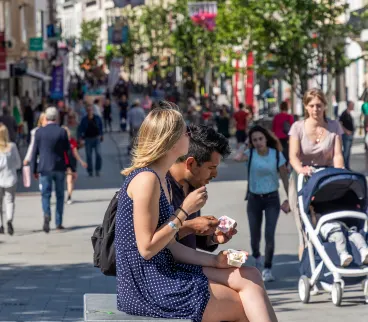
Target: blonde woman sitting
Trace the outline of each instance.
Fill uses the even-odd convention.
[[[189,214],[193,213],[203,207],[207,199],[206,187],[199,188],[188,195],[179,209],[173,213],[171,190],[166,177],[170,168],[179,157],[188,154],[190,133],[180,112],[170,106],[156,108],[150,112],[141,126],[133,152],[132,166],[124,170],[123,174],[127,176],[120,193],[116,221],[116,231],[115,240],[117,267],[117,303],[118,309],[132,315],[180,319],[190,319],[196,322],[235,321],[241,322],[250,321],[265,322],[278,321],[265,290],[262,279],[257,269],[249,267],[235,268],[228,266],[226,251],[215,255],[199,252],[176,242],[177,233]]]

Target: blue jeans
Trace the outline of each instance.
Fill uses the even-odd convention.
[[[87,168],[88,173],[91,174],[93,173],[93,164],[92,157],[93,149],[95,152],[95,170],[96,172],[100,172],[102,166],[101,149],[101,142],[99,137],[94,137],[96,138],[86,138],[85,141],[86,155],[88,167]]]
[[[265,213],[266,222],[265,229],[265,239],[266,243],[265,248],[265,258],[264,267],[269,269],[272,267],[272,263],[275,246],[275,233],[280,211],[280,201],[278,192],[274,192],[266,195],[257,195],[250,193],[247,206],[247,210],[251,239],[251,246],[254,258],[258,258],[261,254],[260,251],[261,231],[263,216],[263,210]]]
[[[52,182],[56,183],[55,184],[56,202],[56,216],[55,220],[56,222],[56,226],[62,225],[62,221],[64,206],[64,196],[65,176],[65,172],[58,171],[54,171],[49,173],[44,173],[40,175],[40,188],[42,196],[42,205],[44,216],[52,217],[51,216],[50,202],[52,191]]]
[[[353,135],[342,134],[343,152],[343,154],[345,166],[345,168],[350,169],[350,158],[351,150],[353,142]]]

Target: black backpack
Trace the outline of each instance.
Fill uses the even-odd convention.
[[[116,259],[114,242],[115,236],[115,229],[116,215],[118,203],[119,190],[115,194],[111,201],[105,213],[102,225],[98,226],[95,230],[91,238],[92,244],[94,251],[93,260],[94,266],[100,268],[101,272],[105,275],[110,276],[116,276]]]

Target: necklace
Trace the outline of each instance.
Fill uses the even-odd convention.
[[[315,143],[316,141],[316,144],[320,143],[321,139],[322,136],[324,132],[324,128],[321,128],[319,134],[317,134],[317,137]]]

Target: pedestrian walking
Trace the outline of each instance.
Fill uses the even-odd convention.
[[[7,128],[4,124],[0,123],[0,234],[4,234],[4,228],[3,211],[4,209],[7,217],[7,230],[9,235],[13,235],[14,233],[13,223],[15,207],[15,198],[17,182],[17,170],[21,168],[21,161],[16,144],[9,141],[9,134]],[[4,204],[5,209],[2,208]]]
[[[78,136],[81,141],[81,145],[85,145],[87,161],[88,166],[87,171],[89,176],[93,176],[93,170],[95,170],[95,175],[99,177],[102,166],[101,147],[101,143],[103,140],[103,130],[102,121],[100,117],[94,113],[94,108],[91,104],[87,109],[87,115],[82,119],[78,130],[79,134]],[[93,152],[95,155],[95,162],[93,168]]]
[[[188,127],[190,135],[189,151],[186,155],[179,158],[172,166],[169,171],[168,178],[172,192],[172,197],[173,205],[175,210],[179,209],[188,195],[192,192],[199,188],[208,185],[212,179],[217,177],[218,167],[223,159],[231,153],[229,142],[224,136],[217,132],[212,127],[192,125]],[[188,216],[184,222],[182,227],[179,232],[178,237],[180,243],[186,246],[194,249],[198,248],[207,251],[213,252],[218,248],[218,244],[226,244],[236,233],[236,229],[232,230],[225,234],[217,229],[219,222],[214,216],[201,216],[200,210]]]
[[[94,114],[101,118],[101,120],[103,116],[101,112],[100,101],[100,99],[96,98],[93,103],[94,110]]]
[[[127,98],[127,97],[125,94],[121,96],[121,98],[118,103],[120,115],[120,127],[122,132],[124,132],[126,131],[127,121],[127,116],[129,105]]]
[[[34,146],[35,138],[36,131],[40,128],[47,125],[47,122],[45,113],[41,113],[38,119],[37,127],[31,130],[31,140],[27,150],[26,155],[23,161],[23,165],[26,166],[27,166],[30,164],[32,156]]]
[[[67,169],[66,173],[67,177],[67,199],[66,203],[69,205],[73,204],[72,195],[78,176],[77,169],[77,162],[79,162],[83,168],[87,168],[87,164],[81,157],[78,151],[78,144],[76,139],[72,135],[68,127],[64,126],[63,128],[66,130],[68,137],[70,145],[70,150],[66,156],[66,162],[70,163],[71,167]]]
[[[227,107],[225,106],[221,106],[221,108],[219,112],[217,114],[215,119],[217,127],[218,132],[225,136],[225,138],[229,138],[230,136],[229,130],[230,122],[230,117],[227,111]]]
[[[111,103],[110,99],[106,98],[106,99],[103,106],[103,112],[104,126],[105,132],[107,132],[109,127],[110,133],[112,130],[112,110]]]
[[[238,150],[241,146],[241,145],[245,143],[247,137],[246,132],[249,115],[244,109],[244,104],[240,102],[239,106],[239,110],[238,111],[234,113],[233,118],[235,119],[236,127],[236,132],[237,148]]]
[[[17,141],[18,124],[17,124],[16,120],[11,114],[8,108],[6,107],[7,106],[3,107],[3,114],[4,115],[0,116],[0,123],[4,124],[7,128],[10,142],[16,143]]]
[[[130,145],[128,149],[128,154],[132,148],[135,139],[138,133],[140,127],[144,120],[146,116],[146,115],[143,109],[140,104],[140,100],[136,100],[127,114],[127,120],[129,125],[130,133]]]
[[[282,151],[288,165],[289,159],[289,132],[291,127],[294,122],[294,117],[287,112],[289,107],[287,102],[283,101],[280,105],[280,112],[274,118],[272,124],[272,130],[273,132],[280,142],[282,146]]]
[[[47,234],[50,230],[50,225],[51,215],[50,202],[52,191],[52,183],[54,182],[55,186],[56,200],[56,212],[55,221],[57,230],[61,230],[65,228],[62,224],[64,207],[64,195],[65,175],[66,169],[73,166],[65,159],[65,155],[69,154],[70,148],[67,132],[57,124],[59,111],[54,107],[46,108],[45,117],[47,121],[47,125],[38,129],[35,135],[35,141],[31,161],[33,173],[36,180],[39,180],[42,199],[42,206],[44,217],[43,229]]]
[[[144,99],[142,103],[142,106],[144,110],[146,113],[147,114],[149,113],[152,107],[152,101],[149,96],[150,95],[145,95]]]
[[[173,319],[189,319],[195,322],[206,321],[277,321],[276,317],[257,269],[250,267],[233,268],[227,264],[227,252],[223,251],[216,255],[209,254],[191,249],[176,242],[177,234],[187,217],[203,207],[207,199],[206,187],[201,187],[188,195],[179,209],[174,213],[171,202],[171,192],[166,176],[170,168],[179,157],[188,153],[190,135],[182,114],[173,108],[157,108],[151,111],[143,123],[137,139],[139,143],[134,146],[134,157],[131,167],[124,169],[123,174],[127,176],[120,191],[116,219],[116,233],[115,238],[117,279],[117,304],[118,310],[134,315]],[[245,304],[252,302],[251,306]]]
[[[279,181],[279,177],[281,178],[287,195],[288,193],[288,171],[286,167],[286,160],[282,153],[282,148],[280,142],[267,130],[260,126],[253,126],[249,132],[249,149],[245,151],[244,156],[241,160],[247,161],[248,176],[247,207],[247,211],[251,240],[252,253],[256,261],[256,268],[262,269],[262,259],[260,249],[262,221],[263,221],[263,211],[265,215],[265,257],[262,274],[262,277],[265,282],[271,282],[275,279],[272,273],[272,264],[275,247],[275,232],[280,212]],[[290,207],[287,199],[282,203],[282,209],[288,212]]]
[[[353,144],[355,128],[354,120],[351,114],[351,113],[354,109],[354,104],[352,101],[348,101],[347,108],[341,115],[339,119],[342,126],[343,132],[342,137],[343,153],[345,168],[350,169],[350,159],[351,149]]]
[[[290,163],[293,169],[290,177],[289,188],[289,198],[291,210],[294,216],[299,237],[299,259],[301,260],[305,247],[306,237],[303,231],[297,203],[297,175],[300,174],[307,176],[311,175],[311,167],[325,167],[332,166],[336,168],[344,168],[344,161],[342,151],[342,142],[341,137],[343,131],[338,121],[327,119],[326,114],[327,100],[323,92],[319,89],[310,89],[304,94],[303,103],[305,111],[305,119],[295,122],[292,126],[289,133],[290,146],[289,153]]]

